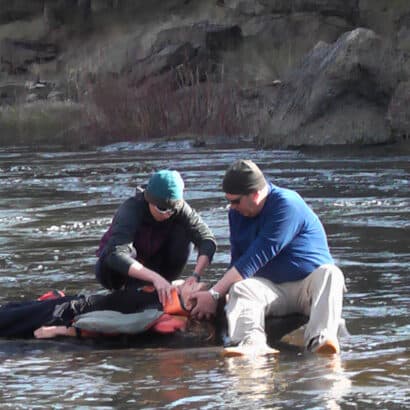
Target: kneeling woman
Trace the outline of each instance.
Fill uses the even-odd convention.
[[[192,245],[197,249],[197,257],[193,274],[186,281],[197,281],[212,260],[216,247],[215,237],[198,213],[183,199],[184,183],[180,174],[174,170],[160,170],[152,175],[145,190],[137,190],[136,195],[128,199],[118,208],[110,227],[101,240],[97,254],[96,275],[97,279],[106,289],[113,290],[128,288],[137,288],[144,284],[152,284],[156,289],[161,303],[165,303],[172,290],[171,282],[179,278],[188,260]]]

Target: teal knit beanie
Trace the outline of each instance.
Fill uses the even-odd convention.
[[[165,169],[167,170],[161,170],[153,174],[149,180],[148,185],[144,193],[145,198],[148,202],[163,208],[175,208],[182,204],[183,198],[184,183],[182,178],[178,171]]]

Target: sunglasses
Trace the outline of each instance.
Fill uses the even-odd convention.
[[[161,214],[172,214],[176,211],[174,209],[170,208],[166,208],[155,205],[154,204],[155,209]]]
[[[229,205],[239,205],[243,197],[243,195],[238,196],[240,197],[230,200],[227,201],[231,204]]]

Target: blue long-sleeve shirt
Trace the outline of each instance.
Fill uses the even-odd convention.
[[[321,265],[334,263],[329,250],[325,231],[318,217],[297,192],[269,184],[269,192],[264,206],[259,214],[254,217],[245,217],[232,208],[229,212],[230,238],[231,248],[231,265],[235,267],[244,278],[255,276],[264,277],[276,283],[299,280],[304,278]]]

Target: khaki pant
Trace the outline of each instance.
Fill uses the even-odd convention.
[[[321,340],[330,337],[336,337],[342,311],[344,284],[344,275],[336,265],[322,265],[303,280],[276,284],[264,278],[253,277],[236,283],[229,290],[229,299],[226,308],[229,335],[233,343],[266,343],[265,324],[265,316],[269,315],[276,316],[282,316],[294,313],[301,313],[309,316],[304,336],[305,347],[313,337],[319,336]]]

